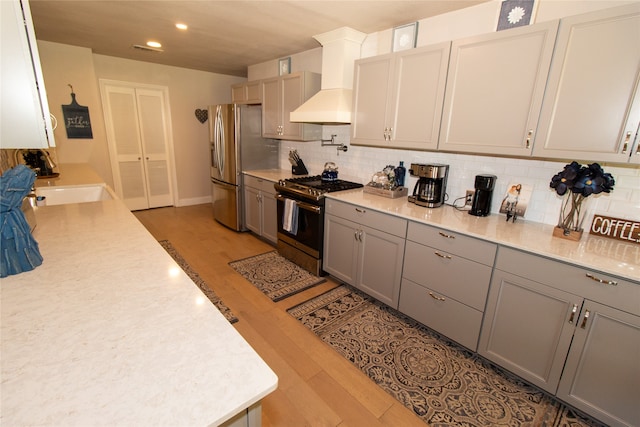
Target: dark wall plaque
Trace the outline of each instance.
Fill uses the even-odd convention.
[[[67,133],[67,137],[71,139],[76,138],[85,138],[89,139],[93,138],[89,112],[88,107],[79,105],[76,100],[74,92],[71,93],[72,100],[71,104],[62,106],[65,128]]]

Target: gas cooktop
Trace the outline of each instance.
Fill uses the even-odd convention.
[[[282,193],[287,193],[301,196],[310,199],[319,200],[323,197],[325,193],[339,191],[354,189],[363,187],[363,184],[342,180],[337,180],[327,181],[323,180],[319,174],[315,176],[308,176],[293,178],[282,180],[275,184],[275,189]]]

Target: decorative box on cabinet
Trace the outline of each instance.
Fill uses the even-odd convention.
[[[244,199],[245,221],[245,227],[260,236],[273,243],[277,243],[277,204],[275,196],[274,182],[255,177],[248,175],[244,175]]]
[[[352,133],[352,144],[377,146],[393,148],[428,149],[436,149],[438,140],[450,48],[450,41],[434,45],[392,54],[358,60],[355,64]]]
[[[15,148],[47,148],[55,144],[49,109],[29,4],[28,0],[2,0],[0,4],[0,16],[2,24],[1,50],[1,72],[2,78],[1,87],[2,97],[1,101],[0,148],[4,149]]]
[[[373,211],[327,198],[325,205],[325,232],[323,270],[342,281],[352,285],[393,308],[397,308],[399,296],[407,221],[401,218]]]
[[[452,45],[438,149],[442,150],[507,155],[530,156],[537,127],[558,25],[556,20],[453,41]]]
[[[637,134],[640,121],[640,48],[640,2],[631,5],[574,16],[562,19],[543,103],[539,129],[535,141],[533,154],[537,156],[567,159],[640,163],[640,142]]]
[[[497,246],[492,243],[422,224],[409,222],[403,271],[399,310],[424,324],[474,351],[476,350]]]
[[[258,79],[258,81],[254,81],[236,84],[231,86],[232,98],[232,103],[239,104],[260,104],[262,101],[261,95],[262,95],[261,87],[261,83]]]
[[[310,140],[319,140],[322,136],[322,126],[317,124],[290,122],[290,113],[301,105],[312,96],[320,90],[320,74],[308,72],[299,72],[267,79],[261,81],[263,110],[262,121],[262,127],[263,137],[276,139],[297,140],[303,141]]]
[[[640,425],[640,414],[637,404],[640,400],[640,330],[640,284],[500,246],[492,280],[478,350],[480,354],[545,390],[607,424],[625,426]]]

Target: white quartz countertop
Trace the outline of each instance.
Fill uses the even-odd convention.
[[[640,245],[585,233],[580,241],[576,242],[552,236],[553,226],[519,219],[515,222],[506,222],[504,215],[492,214],[486,217],[477,217],[449,206],[443,206],[436,208],[428,208],[409,203],[406,197],[392,199],[364,192],[360,189],[328,193],[327,197],[366,208],[416,221],[492,242],[591,269],[622,278],[640,281]],[[244,172],[256,177],[273,181],[292,177],[289,170],[258,170]]]
[[[38,225],[33,233],[45,262],[34,270],[0,279],[1,329],[1,426],[37,425],[42,426],[150,426],[165,425],[196,426],[217,425],[259,401],[277,387],[277,376],[119,200],[41,207],[36,212]]]

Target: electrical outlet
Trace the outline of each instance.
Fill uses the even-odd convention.
[[[474,193],[474,190],[468,190],[466,191],[465,202],[465,206],[471,206],[472,204],[473,197]]]

